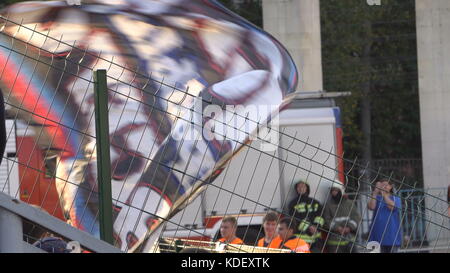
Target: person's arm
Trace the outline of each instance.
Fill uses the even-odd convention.
[[[331,209],[329,204],[326,204],[324,210],[324,212],[323,217],[325,222],[324,224],[324,228],[327,230],[332,231],[332,228],[335,228],[332,225],[333,216],[332,213]]]
[[[317,208],[314,212],[310,214],[312,222],[311,226],[309,228],[310,233],[313,234],[320,232],[325,222],[324,218],[323,217],[323,207],[318,201],[314,201],[314,206],[317,206]]]
[[[300,233],[307,232],[309,230],[311,232],[315,232],[310,230],[310,229],[312,225],[311,224],[306,217],[305,219],[301,220],[299,225],[298,230]]]
[[[376,183],[376,185],[373,191],[370,199],[368,203],[368,209],[373,211],[374,210],[376,209],[377,197],[379,195],[380,191],[379,187],[379,183]]]
[[[396,205],[393,199],[395,198],[391,195],[391,194],[384,191],[382,191],[382,195],[385,203],[386,203],[387,208],[392,211],[396,208]]]
[[[316,212],[314,214],[315,218],[314,216],[313,223],[316,225],[320,228],[322,228],[323,227],[325,223],[325,219],[323,217],[324,211],[324,207],[318,202],[317,201],[318,208]]]
[[[330,205],[326,204],[325,209],[324,207],[324,212],[323,216],[324,220],[324,229],[329,232],[334,233],[340,234],[342,230],[342,228],[340,225],[336,225],[336,223],[334,220],[335,216],[335,212],[331,209]]]

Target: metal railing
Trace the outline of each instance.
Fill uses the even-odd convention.
[[[22,228],[25,222],[30,223],[37,228],[41,228],[48,232],[54,234],[68,242],[77,242],[83,250],[100,253],[121,253],[120,249],[114,247],[95,237],[88,233],[75,228],[50,215],[46,212],[16,199],[10,196],[0,192],[0,253],[15,253],[30,252],[40,253],[46,252],[34,246],[26,239],[27,237]],[[31,238],[36,240],[37,238]]]

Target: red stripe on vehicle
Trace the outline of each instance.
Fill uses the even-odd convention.
[[[24,108],[33,113],[33,119],[38,123],[43,124],[44,129],[53,141],[52,147],[64,151],[61,155],[63,159],[75,155],[71,149],[67,151],[65,149],[65,145],[67,137],[60,125],[58,125],[59,119],[58,115],[51,111],[51,109],[44,99],[40,96],[38,91],[31,85],[31,79],[20,73],[19,69],[2,54],[0,54],[0,67],[3,67],[2,73],[2,83],[13,93],[15,98],[24,106]]]

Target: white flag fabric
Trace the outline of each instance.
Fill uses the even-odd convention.
[[[78,5],[62,1],[26,2],[9,6],[2,10],[0,24],[5,26],[0,33],[0,87],[7,103],[15,106],[17,117],[26,122],[35,132],[35,140],[48,157],[58,157],[55,168],[57,189],[65,216],[73,226],[99,236],[96,164],[94,107],[92,73],[98,69],[106,69],[108,77],[109,112],[111,152],[115,244],[125,251],[144,251],[155,236],[151,236],[164,220],[169,218],[186,204],[188,197],[197,194],[221,172],[223,166],[260,126],[272,118],[274,113],[287,103],[297,84],[297,71],[291,58],[282,45],[267,33],[234,14],[215,1],[205,0],[87,0]],[[258,108],[249,118],[246,109]],[[234,110],[233,115],[228,115],[227,108]]]

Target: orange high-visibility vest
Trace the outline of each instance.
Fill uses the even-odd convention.
[[[235,239],[230,242],[227,242],[229,244],[244,244],[244,243],[240,238],[236,237]],[[226,243],[226,240],[225,238],[221,238],[220,237],[219,242]]]
[[[284,247],[288,248],[297,253],[310,253],[310,248],[309,246],[303,239],[299,238],[294,238],[285,242],[283,246]]]
[[[259,240],[257,246],[259,247],[276,248],[280,248],[281,246],[282,241],[280,237],[278,236],[272,239],[272,240],[268,245],[264,246],[265,242],[265,238],[264,237]]]

